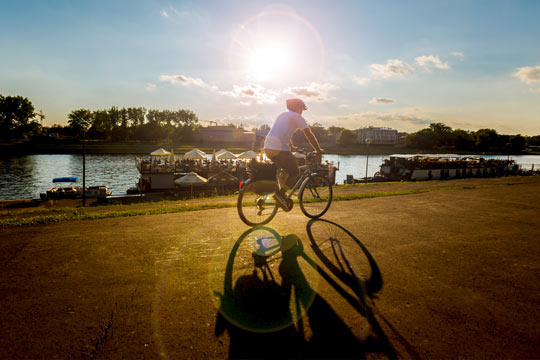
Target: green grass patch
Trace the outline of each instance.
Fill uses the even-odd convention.
[[[183,212],[236,207],[237,201],[209,202],[209,203],[173,205],[169,206],[162,206],[175,201],[164,201],[156,203],[156,206],[139,209],[100,211],[100,212],[83,209],[74,210],[65,208],[51,209],[46,210],[51,212],[60,211],[66,211],[66,213],[60,214],[48,214],[32,217],[0,219],[0,227],[15,227],[57,223],[78,220],[92,220],[133,216],[169,214]],[[335,202],[365,199],[381,197],[411,195],[439,191],[463,189],[467,189],[490,188],[509,184],[507,183],[502,183],[500,184],[492,184],[472,186],[452,186],[414,189],[365,193],[357,193],[334,195],[332,200]],[[26,214],[34,212],[34,209],[25,211]]]

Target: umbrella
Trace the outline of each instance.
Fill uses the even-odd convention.
[[[216,152],[216,156],[217,156],[225,152],[227,152],[227,150],[225,149],[221,149]]]
[[[154,151],[149,155],[153,156],[169,156],[171,153],[162,148],[161,148]]]
[[[185,154],[183,158],[186,159],[205,159],[205,153],[197,149],[193,149]]]
[[[229,151],[226,151],[218,155],[217,154],[217,158],[220,160],[229,159],[237,159],[236,155],[235,155]]]
[[[238,158],[243,159],[252,159],[257,157],[257,153],[252,150],[248,150],[238,155]]]
[[[195,184],[199,184],[206,183],[208,180],[194,172],[190,172],[182,177],[175,180],[175,184],[181,185],[183,184],[192,186],[191,187],[191,196],[193,196],[193,185]]]

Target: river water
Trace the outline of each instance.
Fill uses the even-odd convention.
[[[0,200],[37,198],[49,188],[53,186],[52,179],[56,177],[77,176],[82,180],[83,165],[82,160],[82,155],[46,155],[29,155],[0,158]],[[114,195],[122,195],[126,193],[126,189],[134,186],[139,177],[139,173],[135,165],[135,157],[143,157],[147,155],[118,155],[88,154],[86,158],[86,186],[107,185]],[[346,156],[340,155],[328,154],[323,156],[323,161],[329,161],[340,167],[336,175],[336,182],[342,185],[347,175],[353,175],[354,178],[363,178],[366,174],[366,155],[352,155]],[[535,169],[540,169],[540,155],[519,155],[510,157],[525,169],[530,169],[533,163]],[[370,155],[368,159],[367,176],[373,176],[375,172],[379,171],[383,159],[387,156],[377,155]],[[487,155],[483,158],[496,158],[507,159],[506,155]]]

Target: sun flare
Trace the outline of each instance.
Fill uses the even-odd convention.
[[[281,44],[273,44],[255,48],[249,53],[247,54],[246,63],[246,67],[249,77],[253,80],[257,81],[274,80],[284,76],[290,64],[288,60],[289,56],[285,46]]]

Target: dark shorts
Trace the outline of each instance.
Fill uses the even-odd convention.
[[[286,181],[286,185],[290,188],[292,188],[296,182],[300,174],[300,172],[297,161],[295,157],[291,151],[281,151],[277,150],[265,149],[265,152],[268,158],[279,167],[286,171],[289,176]]]

